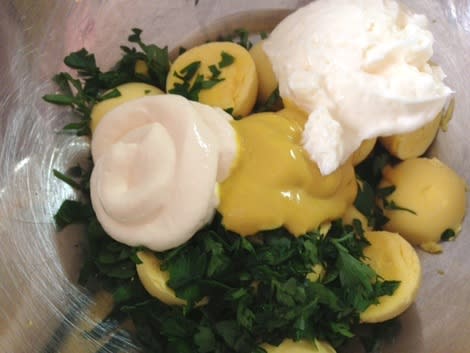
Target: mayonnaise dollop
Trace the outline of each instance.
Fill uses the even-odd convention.
[[[316,0],[287,17],[273,31],[263,46],[279,82],[280,93],[283,99],[291,101],[310,114],[302,137],[304,146],[323,174],[331,173],[347,160],[365,139],[413,131],[434,119],[445,103],[452,90],[443,83],[445,76],[441,68],[429,62],[433,52],[433,35],[427,28],[427,20],[425,16],[410,13],[393,0]]]
[[[145,246],[156,251],[163,251],[183,244],[200,228],[211,219],[218,204],[218,199],[215,192],[217,183],[227,178],[237,152],[236,134],[230,124],[231,116],[220,109],[206,106],[175,95],[162,95],[141,98],[122,104],[105,115],[94,132],[91,149],[95,165],[90,182],[91,200],[98,219],[108,234],[118,241],[133,246]]]

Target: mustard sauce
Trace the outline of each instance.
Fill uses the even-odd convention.
[[[284,226],[296,237],[315,229],[323,223],[340,217],[353,202],[357,191],[356,180],[352,164],[348,162],[333,173],[327,176],[322,176],[317,166],[308,156],[301,145],[302,130],[305,119],[293,110],[285,109],[278,113],[258,113],[233,122],[233,126],[237,133],[239,142],[239,156],[230,176],[220,186],[220,202],[218,210],[223,215],[223,223],[226,228],[243,236],[253,235],[259,231],[273,229]]]

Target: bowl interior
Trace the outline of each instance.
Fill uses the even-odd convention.
[[[169,46],[170,51],[182,46],[187,47],[241,27],[256,32],[270,29],[291,10],[309,2],[305,0],[228,1],[200,0],[197,4],[191,0],[132,1],[116,0],[112,2],[83,1],[72,2],[12,0],[0,3],[0,76],[3,82],[0,86],[0,177],[0,235],[2,243],[0,253],[0,352],[33,352],[54,351],[66,335],[80,335],[74,328],[77,319],[92,320],[82,316],[91,299],[84,290],[76,285],[83,247],[80,227],[71,227],[57,234],[52,217],[64,199],[74,197],[73,190],[53,177],[52,169],[64,170],[88,156],[89,141],[85,138],[66,135],[59,130],[72,118],[65,110],[54,107],[42,101],[41,96],[56,90],[50,79],[55,73],[66,70],[61,59],[70,52],[84,47],[95,54],[99,66],[110,67],[119,56],[119,45],[124,44],[132,27],[142,28],[145,41]],[[470,222],[467,216],[461,236],[454,242],[444,244],[444,254],[432,255],[419,251],[424,271],[423,283],[417,302],[401,317],[402,330],[395,342],[385,348],[383,352],[463,352],[468,350],[469,338],[461,332],[470,332],[470,302],[467,297],[470,292],[470,257],[466,255],[470,247]],[[441,132],[429,153],[438,157],[468,180],[470,169],[470,143],[465,134],[469,127],[470,101],[470,81],[466,77],[465,70],[470,64],[470,21],[468,0],[457,1],[435,0],[403,1],[417,12],[427,14],[435,39],[435,59],[448,75],[447,83],[455,90],[456,105],[454,117],[446,133]],[[117,345],[131,349],[127,338],[122,336]]]

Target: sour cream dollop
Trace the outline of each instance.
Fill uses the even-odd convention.
[[[231,116],[219,108],[214,108],[174,95],[162,95],[139,98],[122,104],[105,115],[93,134],[91,150],[95,165],[91,178],[90,188],[92,204],[98,219],[107,233],[117,241],[133,246],[145,246],[156,251],[164,251],[182,244],[211,219],[218,204],[215,185],[227,177],[237,153],[236,135],[230,124]]]
[[[307,112],[309,116],[303,135],[303,145],[324,174],[330,174],[346,161],[364,140],[380,136],[386,136],[413,131],[433,120],[445,104],[452,90],[443,83],[445,76],[441,68],[429,62],[433,52],[433,36],[427,27],[428,22],[425,16],[410,13],[393,0],[316,0],[287,17],[273,31],[263,46],[279,82],[280,95]]]

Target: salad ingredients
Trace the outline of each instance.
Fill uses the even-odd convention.
[[[226,174],[227,170],[219,169],[219,160],[223,160],[228,169],[236,154],[236,140],[229,124],[230,115],[217,108],[202,107],[196,102],[191,102],[180,96],[172,95],[161,95],[136,99],[121,105],[106,114],[94,132],[92,143],[92,154],[95,165],[90,182],[91,200],[98,219],[109,235],[123,243],[136,246],[145,246],[153,250],[162,251],[183,244],[201,227],[209,221],[213,215],[218,202],[215,192],[218,173]],[[210,112],[202,118],[200,114],[202,110]],[[225,151],[232,151],[231,156],[222,156]],[[208,124],[208,120],[218,120],[217,124]],[[223,134],[224,139],[218,138],[217,134]]]
[[[262,346],[266,351],[268,353],[334,353],[336,352],[333,347],[326,342],[315,340],[315,342],[308,341],[304,340],[300,341],[294,341],[290,339],[287,339],[277,346],[274,346],[266,344]]]
[[[132,82],[117,86],[115,89],[119,92],[120,95],[116,97],[107,99],[96,104],[92,108],[90,116],[91,120],[90,125],[91,131],[93,132],[105,114],[121,104],[130,100],[138,98],[145,96],[154,95],[164,94],[164,92],[156,87],[145,83],[140,83]]]
[[[364,249],[365,263],[369,264],[384,280],[395,280],[401,283],[391,296],[383,296],[379,298],[379,303],[369,306],[365,311],[361,313],[361,319],[363,322],[374,323],[389,320],[401,314],[413,303],[417,296],[421,281],[421,267],[419,258],[413,247],[402,237],[398,234],[384,231],[367,231],[364,235],[371,245]]]
[[[398,158],[403,160],[407,159],[416,158],[424,154],[434,140],[438,132],[442,116],[441,112],[437,117],[417,130],[407,133],[384,137],[380,137],[380,142],[389,152],[389,153]]]
[[[371,230],[371,228],[368,224],[368,220],[354,205],[350,205],[352,206],[348,207],[342,216],[342,221],[343,219],[344,224],[353,224],[355,219],[359,221],[361,225],[363,230]]]
[[[376,308],[370,319],[378,321],[401,313],[409,304],[406,296],[417,282],[401,273],[401,243],[396,243],[396,234],[382,233],[392,239],[368,240],[369,229],[382,227],[387,220],[376,201],[384,200],[384,209],[411,214],[407,204],[385,199],[396,190],[393,186],[378,187],[383,167],[393,159],[379,144],[370,157],[352,169],[353,157],[325,177],[300,144],[308,113],[287,97],[283,101],[285,108],[274,114],[279,91],[275,89],[263,105],[256,105],[254,112],[267,110],[271,113],[253,114],[237,122],[221,110],[169,94],[128,100],[105,114],[92,136],[92,152],[95,163],[90,189],[90,172],[81,170],[73,177],[54,171],[56,175],[83,193],[81,200],[66,200],[55,216],[57,224],[85,223],[89,250],[80,277],[80,283],[96,284],[112,293],[113,310],[110,321],[120,317],[132,321],[132,334],[145,351],[216,353],[262,353],[264,348],[288,345],[290,351],[317,341],[316,348],[334,352],[323,340],[337,348],[359,332],[361,314]],[[236,85],[239,76],[224,75],[240,58],[223,50],[215,52],[216,62],[208,53],[165,77],[178,80],[170,91],[195,101],[210,93],[216,95],[222,84]],[[84,133],[88,127],[88,109],[100,101],[120,96],[119,87],[102,94],[114,86],[92,86],[108,74],[90,66],[84,89],[81,80],[59,74],[63,94],[47,96],[47,100],[81,109],[84,100]],[[160,86],[164,66],[154,64],[164,62],[166,50],[140,42],[140,30],[134,29],[129,39],[141,46],[143,53],[127,48],[124,55],[136,78]],[[376,141],[369,139],[358,148],[356,163],[367,156]],[[90,57],[81,50],[68,56],[88,63]],[[246,216],[229,219],[245,209],[255,210]],[[365,250],[370,248],[370,266],[366,264]],[[401,279],[406,281],[405,292],[399,292]],[[239,40],[249,46],[244,31]],[[374,246],[384,242],[392,241],[390,247]],[[220,210],[212,217],[220,196]],[[227,200],[232,200],[231,207],[223,208]],[[442,237],[453,236],[447,228]],[[78,94],[70,93],[71,85],[77,89]],[[127,237],[124,244],[116,234]],[[112,71],[111,76],[121,77],[119,72]],[[382,273],[380,267],[391,259]],[[225,108],[234,115],[234,109]]]
[[[385,198],[386,204],[405,205],[409,211],[384,207],[384,215],[390,219],[383,228],[390,231],[399,233],[411,243],[417,245],[440,242],[441,237],[448,229],[456,234],[460,230],[466,210],[466,182],[451,169],[436,158],[416,158],[404,161],[393,167],[387,166],[383,171],[383,178],[379,188],[394,186]]]
[[[255,64],[257,73],[259,86],[258,91],[258,102],[266,102],[270,96],[276,89],[278,85],[277,79],[273,71],[271,63],[269,59],[265,53],[262,47],[264,41],[262,40],[252,46],[249,52],[252,57]]]
[[[354,201],[357,189],[355,174],[351,164],[347,163],[330,175],[322,176],[316,164],[312,162],[301,145],[302,126],[295,120],[276,113],[258,113],[231,123],[239,136],[240,150],[237,164],[230,175],[220,186],[220,203],[218,210],[223,216],[223,223],[226,228],[243,236],[252,235],[260,231],[273,229],[283,226],[294,235],[299,236],[316,229],[323,223],[339,218]]]
[[[136,254],[142,262],[136,265],[137,273],[142,284],[149,294],[158,299],[162,302],[168,305],[185,305],[186,301],[177,297],[175,294],[174,290],[167,286],[170,277],[168,272],[161,270],[161,263],[157,257],[150,251],[141,251]]]
[[[303,136],[303,144],[313,160],[317,162],[322,174],[330,174],[344,163],[363,141],[375,137],[410,132],[433,120],[442,109],[452,91],[442,81],[445,76],[439,67],[428,62],[432,55],[433,35],[427,28],[426,16],[411,14],[394,1],[386,0],[320,0],[312,2],[284,19],[264,42],[263,48],[270,60],[279,83],[280,96],[284,99],[288,99],[310,114]]]
[[[166,85],[167,92],[182,95],[193,100],[230,111],[233,116],[245,116],[251,112],[256,101],[258,86],[258,79],[254,62],[248,51],[240,45],[229,42],[211,42],[193,48],[185,52],[176,59],[171,66]]]

